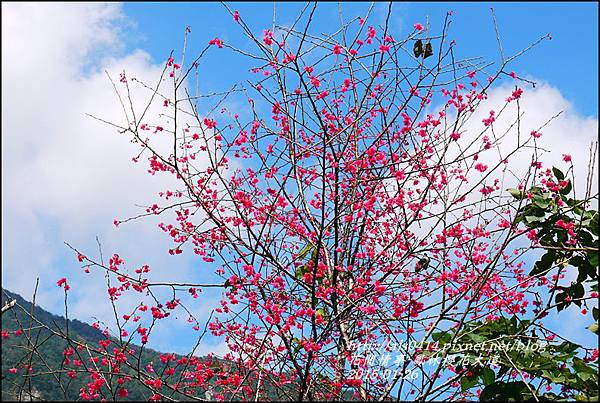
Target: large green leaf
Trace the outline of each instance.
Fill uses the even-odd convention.
[[[523,401],[523,392],[526,388],[525,382],[494,382],[486,387],[480,394],[480,401],[484,402],[499,401]]]

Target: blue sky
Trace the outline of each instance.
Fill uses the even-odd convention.
[[[156,191],[143,169],[133,167],[130,161],[132,154],[127,142],[103,126],[85,117],[86,112],[109,117],[120,112],[104,73],[105,69],[117,74],[123,69],[144,78],[154,79],[171,50],[180,51],[182,44],[184,27],[192,26],[188,52],[195,53],[216,36],[233,43],[244,43],[244,39],[223,6],[217,3],[131,3],[120,5],[33,5],[3,6],[3,59],[21,61],[3,65],[2,178],[2,246],[3,286],[29,297],[37,276],[42,280],[38,302],[60,315],[62,302],[54,282],[67,274],[75,286],[71,295],[72,315],[89,322],[92,308],[99,311],[98,315],[111,314],[94,289],[102,277],[89,279],[81,274],[72,254],[62,242],[67,241],[90,253],[96,250],[95,235],[99,235],[107,252],[118,251],[134,265],[152,263],[158,274],[177,273],[181,279],[196,278],[199,267],[193,256],[165,257],[169,244],[153,222],[136,222],[116,230],[111,223],[115,217],[123,218],[137,211],[134,205],[152,199]],[[482,56],[489,60],[498,60],[498,49],[489,7],[494,5],[506,55],[511,55],[547,33],[553,37],[519,59],[510,69],[547,85],[533,95],[531,107],[533,117],[541,119],[562,108],[569,111],[549,134],[549,146],[560,155],[566,141],[570,142],[571,152],[584,155],[586,141],[597,137],[598,95],[598,10],[597,3],[395,3],[391,32],[399,37],[411,31],[414,23],[429,20],[434,30],[438,31],[448,10],[455,11],[449,37],[456,40],[458,56]],[[205,59],[201,69],[204,89],[222,89],[235,81],[241,69],[237,57],[224,50]],[[274,4],[266,3],[230,3],[257,33],[270,26]],[[179,327],[152,343],[154,348],[183,352],[190,344],[190,336]],[[338,19],[336,3],[319,4],[314,30],[326,33]],[[276,5],[277,19],[280,24],[290,24],[303,3],[284,3]],[[364,14],[369,3],[346,3],[342,6],[346,19]],[[381,23],[386,4],[377,4],[372,23]],[[36,93],[36,102],[31,103],[31,93]]]
[[[559,2],[515,3],[507,2],[429,3],[421,2],[417,3],[394,3],[393,8],[392,31],[400,35],[410,33],[415,22],[425,22],[427,15],[433,27],[440,27],[448,10],[454,11],[450,37],[458,42],[458,54],[483,56],[491,60],[497,60],[498,50],[490,7],[495,9],[505,54],[512,55],[548,32],[553,38],[518,60],[518,74],[533,76],[547,81],[558,87],[565,97],[583,114],[598,116],[598,4],[594,2]],[[124,4],[124,11],[135,25],[132,30],[136,35],[128,37],[127,44],[130,49],[141,47],[152,55],[155,59],[160,60],[173,49],[179,49],[183,28],[189,24],[193,30],[193,38],[196,48],[216,36],[232,41],[242,38],[223,5],[216,3],[155,3],[133,2]],[[273,11],[273,2],[247,2],[243,3],[228,3],[233,10],[237,9],[250,26],[261,31],[271,23]],[[315,25],[316,31],[325,32],[331,18],[338,22],[337,3],[320,3]],[[298,3],[276,4],[278,22],[289,23],[304,4]],[[343,4],[342,9],[347,19],[364,14],[370,3],[353,2]],[[222,75],[233,72],[234,66],[222,60],[219,67]],[[387,4],[381,3],[375,7],[380,15],[387,9]]]

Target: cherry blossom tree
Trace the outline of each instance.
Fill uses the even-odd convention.
[[[499,61],[487,61],[479,57],[459,59],[449,35],[452,12],[436,24],[417,22],[404,38],[390,34],[391,3],[383,25],[372,23],[372,8],[348,21],[340,12],[338,25],[325,35],[311,30],[319,6],[307,3],[290,27],[273,22],[257,31],[248,25],[241,14],[225,5],[232,18],[232,29],[241,30],[251,45],[230,43],[215,37],[192,59],[186,52],[192,29],[186,28],[183,53],[169,55],[155,84],[140,82],[131,71],[110,79],[123,110],[123,121],[104,121],[140,147],[132,161],[146,165],[150,175],[172,177],[173,188],[166,189],[136,217],[114,220],[117,227],[152,215],[161,217],[160,228],[171,241],[170,255],[193,254],[203,266],[196,281],[185,283],[154,281],[151,266],[131,267],[115,252],[106,264],[100,255],[71,246],[84,270],[106,272],[106,291],[115,311],[115,323],[106,325],[106,339],[93,346],[70,340],[60,372],[91,379],[80,391],[80,399],[127,398],[130,383],[141,382],[152,400],[235,400],[414,399],[550,399],[598,396],[596,347],[572,344],[543,323],[572,303],[597,320],[598,234],[597,194],[589,187],[575,196],[572,164],[568,154],[559,168],[540,163],[546,127],[557,115],[529,128],[522,124],[521,96],[534,84],[511,70],[521,55],[552,37],[545,35],[512,56],[504,53],[497,23]],[[160,322],[175,312],[186,316],[202,338],[208,332],[225,340],[230,352],[224,357],[197,358],[194,345],[187,356],[163,355],[160,365],[141,362],[143,348]],[[217,92],[203,93],[202,61],[228,51],[252,65],[249,79]],[[193,315],[208,287],[222,291],[220,302],[205,324]],[[502,105],[489,105],[488,92],[500,79],[515,86]],[[152,299],[129,312],[121,312],[119,302],[127,296]],[[57,281],[68,297],[68,277]],[[68,339],[68,334],[53,330],[54,336]],[[590,173],[594,172],[595,153],[590,160]],[[167,300],[156,291],[170,290]]]

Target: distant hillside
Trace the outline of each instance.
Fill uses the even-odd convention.
[[[79,374],[76,379],[70,380],[64,373],[60,375],[61,384],[65,386],[67,390],[62,391],[54,375],[48,374],[31,377],[31,389],[25,377],[19,375],[25,371],[19,364],[26,364],[31,356],[25,348],[27,341],[25,335],[15,335],[15,331],[20,328],[29,328],[30,320],[27,313],[33,309],[34,317],[52,329],[59,329],[64,332],[66,322],[64,317],[54,315],[38,307],[33,308],[31,303],[25,300],[19,295],[3,289],[2,294],[2,307],[8,300],[17,299],[17,306],[2,314],[2,331],[8,333],[8,338],[2,338],[2,400],[19,400],[19,390],[24,389],[21,400],[29,400],[29,390],[40,400],[58,401],[63,400],[79,400],[79,390],[89,382],[89,377],[84,374]],[[49,337],[51,333],[46,328],[36,327],[35,322],[31,334],[33,340],[38,340],[38,350],[46,365],[42,364],[40,356],[34,355],[31,366],[39,371],[47,371],[47,367],[54,369],[60,369],[63,356],[63,352],[68,343],[63,339],[58,337]],[[86,342],[90,345],[97,346],[99,341],[106,338],[101,331],[85,323],[75,319],[69,321],[69,334],[72,339]],[[125,399],[118,396],[118,400],[147,400],[152,394],[143,384],[131,382],[127,387],[129,394]],[[145,363],[149,362],[160,363],[160,353],[150,349],[145,348],[140,362]],[[11,367],[19,367],[19,373],[15,375],[8,372]],[[138,352],[139,346],[132,346]],[[112,396],[106,396],[110,401]]]

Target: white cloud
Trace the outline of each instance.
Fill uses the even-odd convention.
[[[131,143],[129,136],[119,135],[116,130],[89,117],[89,113],[112,122],[124,123],[123,113],[105,70],[118,82],[119,72],[125,70],[129,76],[154,84],[159,77],[164,61],[155,64],[147,53],[138,50],[125,55],[117,27],[128,23],[119,5],[83,3],[71,4],[8,4],[2,3],[2,184],[3,286],[28,297],[32,294],[36,277],[40,278],[39,304],[57,313],[61,313],[62,297],[55,284],[58,278],[67,276],[74,288],[70,296],[70,316],[89,321],[92,315],[107,321],[112,317],[112,309],[105,295],[104,280],[99,274],[86,277],[79,270],[73,254],[62,242],[67,241],[92,256],[97,256],[96,235],[100,236],[106,260],[109,253],[118,252],[133,265],[150,264],[154,274],[153,280],[189,280],[194,277],[191,254],[172,257],[165,252],[172,246],[166,236],[157,227],[158,217],[125,224],[116,230],[112,223],[114,218],[127,218],[142,211],[137,205],[155,200],[157,192],[166,190],[173,179],[147,175],[147,163],[133,164],[131,159],[140,149]],[[138,109],[148,97],[148,91],[136,86],[131,94]],[[123,307],[130,306],[137,301],[123,300]],[[148,116],[158,116],[155,108]]]
[[[576,196],[583,199],[587,183],[588,165],[591,144],[598,139],[598,117],[581,116],[556,88],[535,78],[528,78],[539,83],[535,88],[526,88],[519,101],[519,110],[515,101],[506,105],[506,100],[515,88],[513,80],[493,87],[488,92],[488,97],[479,104],[472,114],[463,113],[456,130],[462,135],[457,142],[451,141],[444,159],[453,167],[467,171],[468,183],[453,179],[450,184],[450,201],[465,195],[464,201],[453,206],[454,212],[449,216],[458,222],[463,220],[463,205],[472,208],[473,203],[496,203],[485,198],[479,191],[483,185],[492,185],[497,178],[500,182],[498,191],[493,194],[510,197],[506,189],[517,187],[527,175],[533,159],[543,163],[543,171],[554,166],[566,173],[571,165],[563,160],[563,153],[572,156]],[[444,204],[428,205],[429,220],[416,223],[410,230],[420,237],[430,234],[437,234],[444,224],[436,217],[444,208]],[[440,130],[445,130],[448,137],[454,129],[456,118],[454,109],[450,108]],[[489,117],[490,110],[496,112],[496,121],[484,132],[486,128],[482,120]],[[592,194],[598,191],[597,180],[598,164],[596,163],[592,185]],[[493,209],[484,215],[489,219],[499,218],[499,209]],[[494,144],[489,150],[482,151],[484,135]],[[541,131],[541,137],[536,140],[537,152],[534,148],[534,140],[530,134],[532,130]],[[478,172],[473,167],[477,162],[489,167],[485,172]],[[442,107],[436,106],[427,111],[435,116]],[[438,155],[442,155],[446,143],[440,142]],[[520,131],[515,123],[520,113]],[[417,186],[424,188],[427,184],[423,182]],[[437,227],[432,232],[432,225],[437,223]],[[476,184],[486,176],[482,184]],[[507,158],[508,164],[500,163]],[[391,188],[396,192],[396,184]],[[474,153],[478,158],[475,162]],[[465,161],[463,156],[469,156]]]
[[[573,159],[577,194],[585,189],[590,144],[598,139],[598,118],[581,116],[569,101],[565,99],[557,88],[541,80],[532,78],[539,83],[535,88],[526,88],[520,100],[521,126],[520,143],[530,139],[532,130],[539,130],[543,135],[537,140],[538,152],[538,160],[542,162],[544,167],[556,166],[566,171],[569,165],[562,160],[564,154],[570,154]],[[512,81],[490,91],[487,101],[481,105],[465,129],[471,131],[479,131],[483,128],[482,119],[487,118],[490,110],[499,111],[514,88]],[[494,132],[498,136],[508,131],[508,135],[501,141],[499,148],[503,158],[517,146],[517,130],[515,125],[509,129],[517,117],[517,102],[512,102],[503,114],[494,123]],[[532,148],[525,148],[509,159],[508,167],[514,174],[507,173],[505,180],[505,187],[514,186],[518,183],[517,178],[527,171],[531,163],[533,152]],[[491,164],[499,162],[498,153],[494,148],[485,153],[481,153],[480,161]],[[540,130],[538,129],[561,111],[562,113]]]

